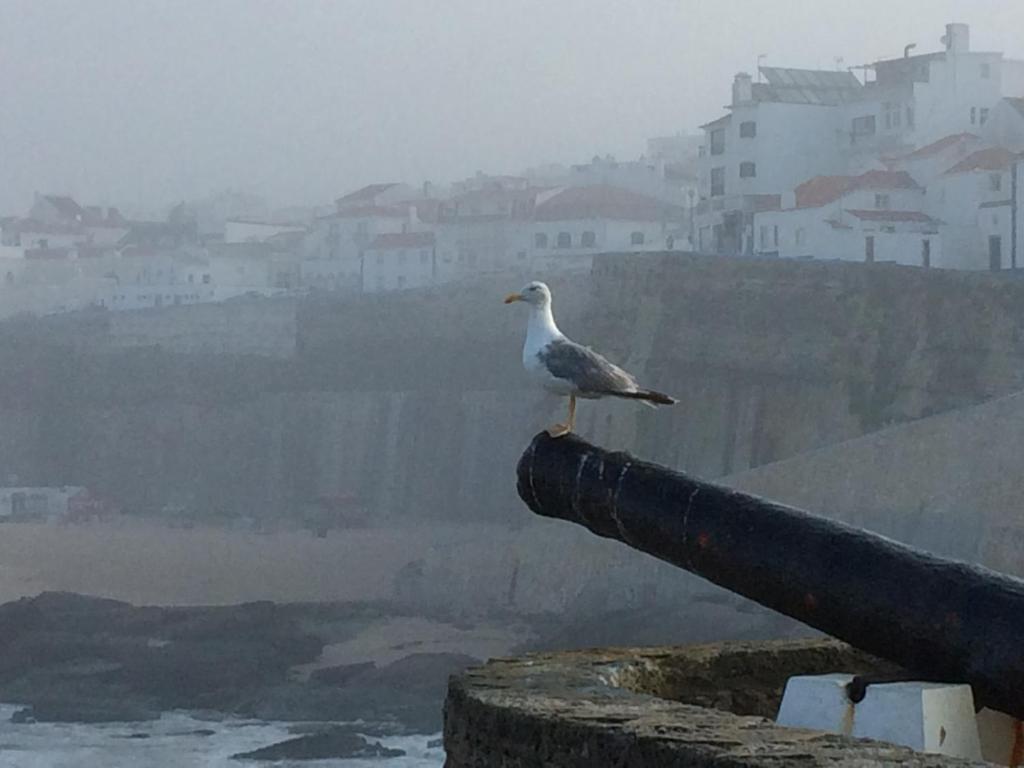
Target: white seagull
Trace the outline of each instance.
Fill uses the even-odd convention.
[[[568,421],[553,426],[547,430],[550,437],[560,437],[574,430],[576,398],[595,399],[609,396],[643,401],[646,406],[669,405],[677,402],[674,398],[659,392],[640,388],[634,377],[589,348],[576,343],[566,337],[557,327],[553,316],[551,291],[545,283],[536,281],[528,284],[518,293],[512,293],[504,299],[506,304],[522,301],[531,306],[523,352],[523,364],[530,375],[547,390],[556,394],[569,397]]]

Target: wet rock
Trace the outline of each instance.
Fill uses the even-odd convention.
[[[403,750],[384,747],[378,742],[370,742],[358,735],[342,729],[333,729],[326,732],[298,737],[248,752],[233,755],[232,759],[277,761],[282,760],[307,760],[399,757],[406,755]]]
[[[427,749],[435,749],[443,747],[443,739],[441,738],[434,739],[428,740],[427,745]]]

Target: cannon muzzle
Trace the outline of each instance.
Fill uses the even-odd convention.
[[[618,540],[900,666],[924,679],[971,683],[979,703],[1024,719],[1024,582],[974,565],[945,559],[850,526],[706,482],[618,453],[607,452],[573,436],[553,439],[542,433],[535,438],[518,464],[518,494],[536,514],[578,523],[600,536]]]

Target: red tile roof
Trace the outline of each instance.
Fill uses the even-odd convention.
[[[993,171],[1005,169],[1018,159],[1018,155],[1002,147],[991,147],[974,152],[947,170],[945,174],[953,174],[977,171]]]
[[[796,187],[796,208],[808,208],[819,207],[835,201],[853,191],[861,189],[919,189],[918,185],[910,175],[903,171],[870,170],[858,176],[820,176],[812,178]]]
[[[889,210],[883,209],[851,209],[846,212],[862,220],[875,221],[904,222],[917,222],[940,223],[923,212],[915,211]]]
[[[44,195],[44,199],[52,205],[61,217],[68,219],[75,219],[81,216],[83,211],[79,205],[70,196]]]
[[[950,135],[922,147],[904,156],[903,159],[920,159],[938,154],[946,149],[965,141],[978,140],[980,137],[972,133],[966,132]]]
[[[350,205],[360,203],[372,203],[378,195],[398,185],[398,183],[379,183],[369,185],[336,199],[336,205]]]
[[[399,233],[379,234],[367,247],[374,250],[384,250],[406,248],[422,248],[434,246],[435,239],[433,232],[411,232],[409,233]]]
[[[673,207],[656,199],[621,188],[604,185],[568,187],[537,205],[534,218],[540,221],[552,221],[586,219],[607,219],[629,221],[662,221],[673,217]]]

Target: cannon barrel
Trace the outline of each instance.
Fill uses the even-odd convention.
[[[965,563],[941,558],[851,526],[716,485],[619,453],[604,451],[574,436],[552,439],[543,433],[535,438],[518,464],[518,494],[536,514],[578,523],[600,536],[615,539],[697,575],[930,680],[971,683],[979,703],[1024,719],[1024,581]]]

